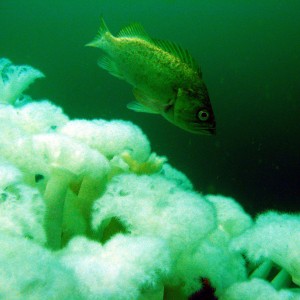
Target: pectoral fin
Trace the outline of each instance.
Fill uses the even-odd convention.
[[[157,111],[156,107],[155,103],[157,103],[151,99],[145,94],[140,90],[136,88],[134,88],[133,91],[133,93],[137,101],[130,102],[127,106],[128,108],[137,112],[141,112],[155,114],[159,114],[158,109]]]
[[[143,105],[136,101],[133,101],[129,103],[128,102],[127,107],[128,109],[138,112],[147,113],[156,114],[158,113],[154,111]]]

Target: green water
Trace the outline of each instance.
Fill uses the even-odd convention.
[[[289,0],[256,1],[210,0],[147,1],[119,0],[75,0],[71,1],[55,0],[0,0],[0,57],[7,57],[16,64],[29,64],[44,72],[47,78],[37,81],[28,92],[36,99],[48,98],[63,108],[71,118],[114,118],[130,120],[140,126],[150,139],[154,151],[168,157],[171,164],[186,173],[198,191],[218,193],[234,196],[252,214],[268,209],[277,209],[287,211],[299,211],[300,140],[299,136],[300,92],[300,2]],[[120,28],[132,22],[141,22],[151,36],[176,42],[188,49],[201,66],[205,81],[208,87],[217,122],[217,135],[212,137],[191,135],[177,128],[158,116],[138,114],[127,109],[125,104],[133,100],[132,87],[97,67],[96,62],[100,54],[99,50],[82,46],[93,38],[97,32],[101,14],[112,32],[117,33]]]

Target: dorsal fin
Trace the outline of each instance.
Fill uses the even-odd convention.
[[[149,42],[152,42],[152,40],[150,36],[147,33],[142,25],[138,23],[134,23],[127,26],[122,29],[121,30],[117,36],[118,37],[134,37],[139,38],[145,40]]]
[[[192,68],[193,70],[198,71],[199,68],[193,57],[190,55],[188,51],[182,48],[178,45],[175,43],[158,39],[152,39],[153,43],[158,47],[167,52],[175,56]]]
[[[193,57],[189,53],[189,52],[181,47],[175,43],[158,39],[153,39],[148,35],[143,26],[139,23],[134,23],[127,26],[122,29],[116,37],[123,37],[132,38],[134,37],[142,39],[148,42],[173,55],[185,63],[194,70],[200,73],[199,71],[199,67]]]

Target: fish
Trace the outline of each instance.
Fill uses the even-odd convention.
[[[127,108],[137,112],[141,112],[154,114],[158,114],[174,125],[186,131],[196,134],[214,135],[216,132],[216,123],[207,88],[202,78],[202,74],[200,68],[192,56],[185,50],[173,42],[151,38],[147,33],[142,25],[137,22],[125,27],[115,36],[111,34],[103,18],[101,18],[101,24],[97,35],[94,40],[85,45],[101,49],[104,53],[102,57],[98,60],[98,65],[107,71],[112,75],[118,78],[126,81],[133,86],[133,93],[136,100],[127,104]]]

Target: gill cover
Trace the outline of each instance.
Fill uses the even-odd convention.
[[[180,88],[178,90],[176,99],[174,103],[174,124],[186,130],[194,133],[205,134],[215,134],[215,122],[212,110],[210,105],[206,105],[207,101],[203,101],[196,95],[191,91],[187,91]]]

